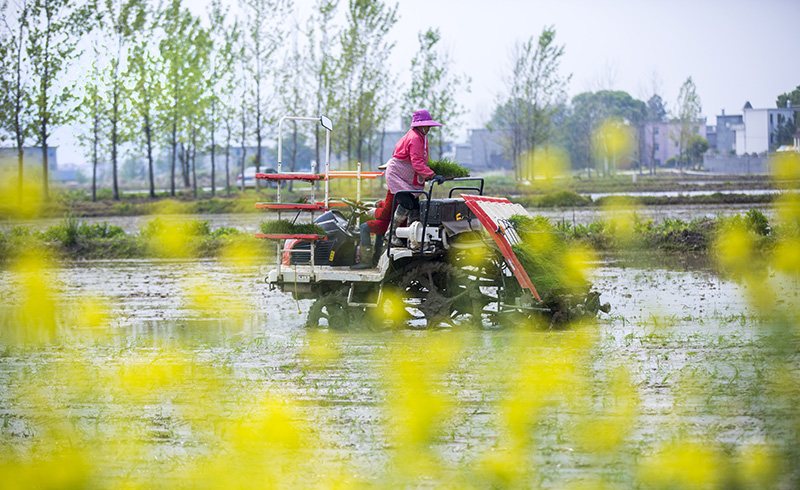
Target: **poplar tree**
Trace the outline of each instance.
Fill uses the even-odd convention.
[[[148,8],[147,13],[149,17],[140,28],[141,34],[134,42],[129,60],[127,77],[132,83],[131,98],[134,120],[130,122],[133,129],[134,139],[138,139],[143,143],[147,159],[149,194],[150,198],[155,198],[154,151],[155,135],[158,131],[157,119],[159,107],[163,105],[164,88],[162,78],[163,66],[152,42],[156,35],[155,13]],[[141,128],[141,132],[137,131],[136,128]]]
[[[109,71],[108,75],[109,91],[107,95],[109,104],[108,113],[110,128],[113,200],[120,200],[118,178],[118,155],[120,145],[130,139],[131,131],[122,126],[128,122],[122,120],[130,112],[130,92],[126,85],[128,56],[134,35],[139,35],[146,18],[144,0],[105,0],[105,26],[109,40],[114,45],[109,57]]]
[[[427,109],[437,121],[443,124],[442,128],[431,135],[438,141],[438,155],[440,159],[444,151],[443,147],[445,136],[453,136],[453,124],[459,117],[465,113],[465,109],[456,101],[456,96],[461,90],[469,92],[470,77],[452,73],[451,68],[452,63],[447,54],[440,48],[439,44],[441,37],[439,30],[430,28],[425,32],[420,32],[418,38],[420,46],[418,51],[411,62],[411,84],[403,99],[403,110],[404,118],[409,119],[414,110]]]
[[[564,46],[555,45],[555,29],[551,26],[545,27],[537,40],[532,37],[520,45],[517,45],[512,53],[512,72],[506,79],[507,93],[495,115],[496,126],[505,133],[504,142],[507,153],[511,156],[518,178],[530,179],[533,173],[533,151],[537,146],[547,143],[551,137],[555,117],[566,97],[566,87],[572,75],[563,76],[559,73],[561,59],[564,53]],[[524,154],[532,162],[530,166],[522,166]]]
[[[16,10],[10,13],[7,2],[1,3],[2,20],[0,42],[0,128],[13,139],[17,151],[18,182],[17,186],[18,198],[21,202],[23,196],[23,156],[24,146],[31,134],[32,122],[30,115],[32,107],[31,90],[27,82],[30,75],[28,53],[25,48],[28,39],[30,11],[30,3],[26,0],[22,0],[15,4]]]
[[[352,163],[353,153],[358,161],[362,161],[365,155],[370,153],[372,139],[388,118],[390,103],[390,89],[393,85],[393,79],[387,67],[395,43],[389,41],[388,35],[397,20],[397,4],[389,7],[381,0],[350,0],[346,14],[347,24],[340,37],[342,50],[337,67],[338,90],[340,95],[337,101],[337,108],[347,122],[338,139],[338,148],[346,152],[348,163]]]
[[[277,92],[274,88],[277,78],[272,79],[273,87],[269,87],[270,77],[275,75],[278,51],[284,41],[285,34],[284,21],[291,4],[289,0],[244,0],[243,5],[246,18],[245,38],[247,54],[250,61],[247,66],[253,81],[253,91],[252,97],[255,121],[256,154],[255,159],[256,172],[260,172],[265,125],[275,122],[276,118],[274,113]],[[256,189],[259,189],[259,180],[255,179]]]
[[[211,195],[214,196],[216,192],[216,163],[217,145],[216,140],[217,126],[225,117],[226,111],[233,102],[228,98],[224,97],[223,93],[231,91],[233,66],[235,62],[234,53],[236,37],[238,33],[238,25],[228,26],[227,21],[229,8],[223,8],[220,0],[213,0],[209,8],[209,54],[210,76],[208,80],[209,96],[209,104],[208,125],[210,130],[211,144]],[[230,124],[227,128],[226,167],[226,190],[229,185],[229,170]]]
[[[247,151],[246,145],[248,133],[248,129],[250,122],[250,113],[248,105],[248,98],[251,93],[249,81],[248,67],[247,67],[249,59],[247,55],[246,43],[243,36],[237,48],[237,59],[239,63],[239,82],[240,90],[238,91],[239,99],[239,105],[237,113],[239,126],[240,129],[237,135],[239,137],[241,154],[240,163],[241,187],[241,191],[245,192],[245,174]]]
[[[280,86],[281,99],[284,112],[288,115],[295,116],[305,116],[309,109],[308,101],[312,98],[309,93],[310,88],[302,68],[303,60],[298,45],[296,33],[293,38],[291,51],[285,59],[282,71],[282,82]],[[292,144],[289,156],[289,168],[293,173],[296,169],[297,152],[300,130],[296,121],[291,121],[291,140]],[[293,182],[289,180],[289,191],[293,189]]]
[[[336,62],[331,41],[339,36],[338,30],[333,22],[338,8],[339,0],[317,0],[314,11],[307,24],[308,54],[305,66],[307,77],[315,81],[314,94],[312,95],[314,102],[314,115],[321,115],[335,106],[336,94]],[[314,131],[315,147],[315,157],[318,169],[322,163],[321,150],[321,130],[319,125],[315,125]]]
[[[190,150],[185,147],[186,139],[184,133],[191,134],[191,130],[188,126],[188,121],[194,108],[193,91],[194,84],[201,74],[196,51],[201,47],[197,44],[201,29],[199,21],[188,9],[182,8],[180,0],[171,0],[160,16],[160,23],[164,31],[164,37],[159,44],[159,49],[164,65],[165,93],[164,107],[161,111],[164,125],[169,131],[167,140],[171,149],[170,172],[170,195],[175,196],[175,178],[179,144],[180,148],[181,171],[185,188],[190,187],[189,176],[190,163],[189,154]]]
[[[78,107],[83,121],[89,124],[88,134],[79,134],[78,139],[84,144],[88,146],[87,154],[91,160],[92,164],[91,198],[94,203],[97,199],[97,172],[101,157],[105,131],[107,131],[107,124],[108,118],[106,113],[105,95],[107,83],[105,77],[106,71],[101,64],[101,52],[98,40],[94,40],[92,51],[92,61],[86,71],[83,85],[84,95]]]
[[[76,80],[62,76],[79,54],[78,45],[82,35],[91,28],[90,15],[94,6],[87,4],[79,7],[74,0],[31,0],[27,53],[32,70],[31,76],[33,97],[35,105],[33,115],[35,136],[42,152],[43,199],[49,199],[48,140],[54,128],[67,123],[72,119],[72,104],[75,100],[74,92]]]
[[[698,119],[701,108],[701,103],[696,91],[696,87],[691,77],[688,77],[682,85],[678,96],[676,105],[678,112],[677,116],[678,128],[677,134],[672,134],[671,138],[678,143],[679,149],[678,167],[681,168],[685,152],[688,150],[690,140],[693,135],[697,133],[698,125]]]

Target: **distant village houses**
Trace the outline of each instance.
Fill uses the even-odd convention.
[[[796,127],[796,115],[800,107],[788,105],[783,108],[753,108],[749,101],[742,108],[742,114],[728,115],[723,110],[721,115],[716,116],[716,126],[709,126],[708,132],[714,136],[709,139],[710,150],[704,159],[704,168],[709,171],[722,173],[763,174],[769,173],[768,159],[769,153],[785,151],[800,151],[799,132],[794,135],[793,145],[781,145],[779,139],[779,131]]]
[[[23,176],[36,178],[41,176],[42,172],[42,147],[23,147]],[[74,169],[59,169],[57,154],[57,147],[51,146],[47,149],[48,170],[49,176],[51,181],[65,182],[75,181],[77,177],[77,171]],[[0,147],[0,175],[16,175],[18,171],[18,155],[16,147]]]
[[[669,159],[679,157],[681,149],[679,142],[679,136],[681,129],[680,123],[674,120],[666,122],[651,122],[645,123],[643,133],[643,150],[642,161],[645,167],[649,167],[653,166],[658,167],[665,165]],[[695,134],[708,139],[707,133],[706,118],[698,118],[695,124]],[[683,148],[684,153],[688,148]]]

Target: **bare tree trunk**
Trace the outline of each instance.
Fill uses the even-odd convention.
[[[170,196],[175,197],[175,183],[177,156],[177,123],[176,119],[173,119],[171,144],[172,148],[171,166],[170,185]]]
[[[21,205],[23,197],[23,144],[21,134],[17,133],[17,149],[18,171],[18,201]]]
[[[212,199],[215,195],[215,156],[216,152],[215,135],[215,126],[216,126],[214,117],[215,113],[215,102],[212,101],[211,133],[211,193]]]
[[[372,158],[372,146],[373,134],[371,131],[368,139],[366,168],[367,170],[371,170]]]
[[[92,172],[92,202],[96,202],[97,174],[97,169],[99,158],[98,149],[100,138],[100,130],[99,126],[100,122],[100,114],[96,107],[97,103],[97,97],[94,97],[95,103],[94,118],[93,125]]]
[[[42,149],[43,171],[43,198],[46,202],[49,198],[49,194],[48,185],[49,184],[48,161],[47,127],[48,119],[45,113],[42,118],[41,127]],[[45,100],[46,100],[46,92],[43,92]]]
[[[192,129],[191,146],[191,165],[192,181],[193,195],[196,200],[198,197],[197,179],[196,172],[196,150],[197,146],[196,141],[196,136],[197,130],[194,124]]]
[[[229,167],[230,153],[230,143],[226,144],[225,159],[225,180],[226,184],[225,187],[226,197],[230,197],[230,171]]]
[[[41,122],[42,162],[43,160],[43,198],[46,202],[49,198],[49,179],[47,151],[48,150],[47,139],[48,138],[47,129],[49,119],[47,115],[47,91],[49,87],[49,57],[50,29],[51,21],[49,7],[47,10],[47,32],[44,52],[44,72],[41,83],[42,99],[42,103],[40,109],[42,117]]]
[[[18,172],[18,202],[21,206],[23,199],[23,173],[24,169],[23,160],[23,156],[24,134],[20,117],[22,110],[23,95],[22,90],[22,54],[24,42],[24,30],[20,24],[19,35],[17,43],[16,63],[15,67],[16,75],[16,84],[14,88],[15,100],[14,109],[15,113],[14,122],[15,139],[17,148]],[[26,19],[28,10],[26,5],[22,13],[21,23]]]
[[[144,128],[146,139],[148,163],[149,189],[150,198],[155,198],[154,173],[154,164],[152,150],[152,134],[150,125],[149,114],[145,115],[145,123]]]
[[[181,144],[182,151],[183,157],[181,160],[182,166],[181,165],[184,189],[188,189],[191,188],[190,175],[190,148],[186,147]]]
[[[386,133],[385,126],[382,130],[381,134],[380,147],[380,154],[379,158],[380,162],[379,165],[382,165],[386,160],[384,157],[384,145]]]
[[[242,127],[241,148],[242,152],[241,163],[241,191],[244,192],[245,190],[245,175],[246,153],[246,113],[245,111],[246,109],[243,98],[242,111]]]

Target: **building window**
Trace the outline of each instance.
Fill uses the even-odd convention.
[[[659,143],[655,143],[655,150],[658,151],[660,150],[660,145]]]
[[[654,127],[653,132],[656,135],[660,134],[659,133],[659,127]]]
[[[773,122],[773,114],[770,114],[770,124],[773,124],[774,120]]]
[[[655,164],[657,165],[661,165],[661,160],[659,159],[655,159]]]

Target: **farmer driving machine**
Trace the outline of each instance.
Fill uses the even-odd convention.
[[[303,212],[311,212],[315,227],[298,232],[294,229],[256,234],[257,238],[277,240],[278,262],[265,278],[270,287],[292,294],[294,299],[315,299],[308,312],[307,325],[313,327],[326,325],[330,328],[405,326],[420,328],[469,323],[485,327],[545,318],[551,325],[596,315],[599,310],[607,311],[607,305],[600,305],[599,294],[586,285],[568,290],[552,289],[541,295],[514,250],[521,241],[515,218],[529,215],[523,207],[504,198],[483,196],[484,183],[482,178],[454,178],[441,185],[432,181],[420,193],[420,219],[387,231],[386,249],[374,251],[378,258],[375,267],[355,270],[350,267],[359,261],[359,222],[371,207],[361,202],[360,185],[362,180],[379,178],[382,172],[336,171],[330,170],[330,119],[319,117],[283,117],[279,125],[277,174],[256,174],[257,180],[278,181],[277,202],[256,203],[257,208],[273,210],[294,213],[293,224]],[[325,169],[317,174],[312,164],[311,173],[282,173],[282,125],[287,120],[319,122],[326,131]],[[288,180],[311,182],[309,199],[302,203],[282,203],[280,181]],[[330,198],[330,181],[339,178],[356,179],[356,200]],[[324,187],[324,200],[316,201],[316,183]],[[402,246],[392,246],[391,237],[399,237]]]

